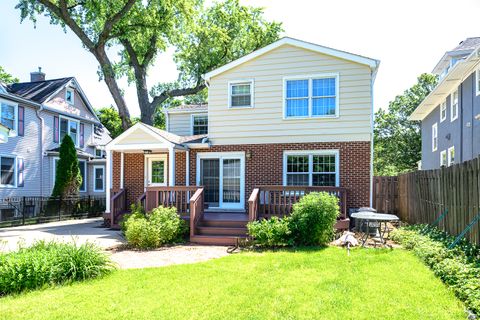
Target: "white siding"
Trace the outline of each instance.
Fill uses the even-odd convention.
[[[169,128],[167,130],[170,132],[180,136],[191,135],[191,119],[192,113],[169,113],[168,116],[168,124]]]
[[[225,72],[211,79],[209,90],[209,137],[213,144],[276,143],[347,141],[371,141],[371,71],[369,67],[352,62],[287,45],[284,45],[263,55]],[[327,119],[312,118],[306,119],[283,119],[283,78],[290,76],[320,74],[323,73],[339,73],[339,117]],[[254,79],[254,108],[228,108],[228,82],[241,79]]]

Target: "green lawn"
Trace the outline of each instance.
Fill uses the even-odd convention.
[[[101,279],[59,288],[48,289],[0,299],[0,319],[234,319],[465,319],[462,305],[426,267],[410,253],[401,249],[391,250],[356,249],[349,258],[343,249],[329,248],[324,250],[309,250],[294,252],[242,253],[203,263],[137,270],[123,270]]]

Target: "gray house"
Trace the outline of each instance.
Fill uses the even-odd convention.
[[[439,82],[435,89],[430,93],[411,115],[410,120],[421,120],[422,144],[422,152],[421,169],[426,170],[433,169],[469,160],[479,156],[480,150],[480,37],[465,39],[452,50],[446,52],[434,68],[433,73],[439,75]]]
[[[18,83],[9,85],[0,84],[0,123],[10,129],[7,143],[0,144],[0,199],[24,196],[50,196],[54,185],[56,165],[58,159],[60,142],[65,135],[70,135],[76,145],[83,182],[81,188],[81,195],[105,195],[105,156],[104,147],[111,139],[106,129],[102,126],[86,96],[75,78],[71,77],[51,80],[45,80],[45,74],[40,71],[31,73],[31,82]]]

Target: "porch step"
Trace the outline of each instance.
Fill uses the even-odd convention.
[[[200,244],[211,245],[236,245],[238,237],[232,236],[225,236],[205,235],[196,235],[192,237],[190,237],[190,241],[194,243]]]
[[[199,235],[208,235],[229,236],[234,236],[245,237],[247,233],[247,228],[245,227],[214,227],[200,226],[196,228]]]
[[[199,227],[207,227],[228,228],[245,228],[248,221],[248,215],[240,213],[205,213],[201,221],[199,221]]]

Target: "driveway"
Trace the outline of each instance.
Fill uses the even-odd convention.
[[[65,242],[75,242],[80,244],[88,241],[94,243],[104,249],[120,245],[124,243],[124,239],[119,230],[111,230],[107,228],[101,227],[103,220],[102,218],[90,218],[92,219],[75,220],[71,220],[41,224],[15,227],[5,228],[0,228],[0,251],[9,251],[16,250],[18,242],[24,242],[27,246],[38,240],[53,240]]]

